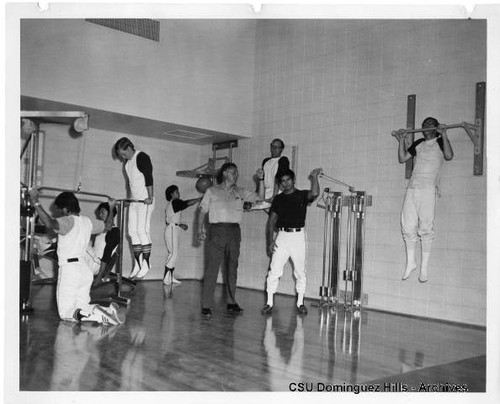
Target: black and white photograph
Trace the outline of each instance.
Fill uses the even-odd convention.
[[[500,399],[499,262],[497,255],[500,217],[498,135],[499,131],[500,5],[348,5],[100,3],[11,2],[5,5],[5,136],[4,210],[3,399],[5,403],[67,403],[162,402],[209,403],[267,400],[288,402],[373,401],[493,403]]]

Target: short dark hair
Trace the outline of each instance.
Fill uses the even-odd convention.
[[[216,178],[217,179],[217,183],[220,184],[223,182],[223,174],[226,170],[230,168],[234,168],[237,169],[237,168],[236,164],[231,162],[226,162],[228,163],[224,163],[219,170],[219,171]]]
[[[279,171],[275,177],[277,182],[281,181],[282,177],[285,176],[289,176],[294,182],[295,180],[295,172],[290,169],[286,169]]]
[[[175,191],[179,189],[178,188],[176,185],[170,185],[170,186],[166,188],[165,192],[165,196],[167,201],[171,201],[172,200],[172,196]]]
[[[61,209],[66,208],[69,213],[73,213],[77,214],[80,213],[80,208],[78,200],[75,195],[71,192],[63,192],[57,196],[54,202],[55,206]]]
[[[277,138],[276,138],[272,140],[271,145],[274,142],[280,142],[282,150],[283,149],[285,148],[285,144],[284,143],[281,139]]]
[[[102,209],[105,209],[108,213],[109,215],[110,211],[110,206],[108,202],[103,202],[99,204],[96,210],[97,210],[97,212]],[[115,206],[112,213],[113,217],[117,214],[117,211],[116,206]]]
[[[115,143],[114,147],[114,151],[117,156],[118,156],[118,151],[120,150],[124,150],[131,146],[132,150],[135,150],[134,144],[132,143],[130,139],[126,137],[122,137]]]
[[[422,122],[422,126],[428,121],[433,121],[434,126],[437,127],[439,124],[438,120],[436,118],[432,117],[429,117],[425,118]]]

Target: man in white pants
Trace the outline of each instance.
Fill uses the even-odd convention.
[[[402,232],[406,248],[407,264],[401,280],[407,280],[416,268],[415,253],[416,243],[420,238],[422,255],[419,281],[423,283],[428,281],[428,266],[434,233],[434,216],[439,175],[443,160],[450,161],[453,157],[453,151],[445,130],[434,117],[427,117],[422,124],[422,128],[439,128],[439,130],[434,129],[423,131],[423,137],[414,142],[406,151],[405,146],[405,130],[401,129],[392,133],[398,140],[398,158],[400,163],[404,163],[414,158],[414,168],[408,184],[402,208],[401,219]]]
[[[122,159],[127,177],[132,199],[140,200],[142,202],[132,202],[129,207],[128,214],[128,229],[132,244],[132,250],[134,255],[135,261],[134,267],[129,278],[142,278],[150,271],[150,257],[152,248],[152,244],[150,234],[150,227],[151,217],[155,206],[153,184],[153,169],[150,157],[145,153],[135,149],[134,144],[127,138],[125,137],[120,139],[116,142],[114,147],[116,155]]]
[[[86,251],[92,233],[102,233],[103,228],[95,228],[88,217],[80,215],[80,209],[78,201],[74,194],[70,192],[63,192],[56,197],[54,204],[60,216],[54,219],[45,211],[38,200],[38,193],[37,189],[30,189],[30,198],[40,219],[45,226],[58,234],[57,251],[59,269],[56,293],[57,304],[59,315],[62,320],[75,321],[93,321],[105,324],[117,325],[125,322],[125,315],[116,303],[111,303],[110,307],[104,307],[90,304],[90,289],[93,279],[93,273],[87,262]],[[113,209],[116,205],[116,201],[110,199],[109,204]],[[106,228],[111,228],[112,222],[106,222]]]
[[[320,191],[318,177],[323,172],[322,168],[316,168],[310,174],[312,181],[311,190],[299,190],[295,188],[295,173],[289,169],[278,174],[278,180],[283,189],[282,193],[275,196],[270,209],[266,230],[268,249],[268,253],[271,257],[271,262],[266,284],[267,298],[267,303],[262,310],[262,314],[271,314],[274,302],[274,295],[277,290],[279,280],[283,273],[283,269],[288,259],[292,259],[296,279],[297,305],[298,314],[307,314],[307,309],[303,302],[306,289],[306,269],[305,265],[306,253],[306,245],[305,222],[308,205],[318,197]],[[276,239],[274,236],[276,227],[278,231]]]
[[[178,255],[179,229],[187,230],[188,226],[180,222],[181,211],[199,202],[203,198],[199,198],[184,200],[180,199],[180,195],[179,188],[175,185],[170,185],[165,191],[165,196],[168,203],[165,212],[165,218],[166,226],[164,236],[167,249],[167,255],[165,263],[165,271],[163,283],[167,285],[182,283],[177,279],[175,278],[173,273],[175,268]]]

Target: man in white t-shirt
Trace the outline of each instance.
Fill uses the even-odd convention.
[[[401,214],[401,223],[403,238],[405,242],[407,258],[407,264],[401,280],[407,280],[416,269],[415,252],[416,243],[420,238],[421,244],[421,265],[419,281],[423,283],[428,281],[428,266],[434,233],[434,217],[437,189],[441,167],[444,160],[450,161],[453,157],[453,151],[447,135],[446,129],[434,117],[427,117],[422,124],[422,128],[431,128],[423,132],[423,138],[417,139],[407,150],[405,143],[406,132],[403,128],[391,134],[398,139],[398,158],[400,163],[405,163],[414,158],[414,167],[406,191]]]
[[[125,314],[115,302],[108,307],[90,304],[90,290],[93,279],[93,273],[87,262],[86,251],[92,233],[100,233],[105,229],[101,221],[98,226],[94,226],[88,217],[80,215],[80,207],[76,196],[70,192],[64,192],[58,195],[54,202],[57,218],[52,218],[44,209],[38,199],[38,191],[34,188],[29,191],[31,201],[41,221],[47,228],[58,234],[57,249],[58,263],[59,267],[56,296],[59,315],[62,320],[73,321],[93,321],[105,324],[118,325],[125,321]],[[116,205],[116,200],[110,200],[109,204],[113,209]],[[111,223],[107,222],[105,227],[110,227]]]

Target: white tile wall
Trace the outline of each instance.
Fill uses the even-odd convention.
[[[366,226],[364,292],[368,294],[369,307],[435,318],[486,325],[486,176],[473,177],[473,144],[462,130],[452,130],[450,135],[455,153],[454,161],[444,163],[441,181],[441,197],[438,201],[436,223],[437,234],[432,257],[429,284],[419,284],[415,277],[404,283],[400,279],[406,261],[399,225],[399,215],[405,189],[404,166],[397,162],[397,143],[390,135],[391,130],[406,126],[406,103],[408,94],[417,94],[417,125],[429,114],[446,123],[474,121],[475,83],[486,79],[486,23],[480,20],[359,21],[355,20],[258,20],[256,30],[253,138],[240,141],[232,156],[240,171],[239,184],[253,189],[252,175],[269,153],[269,142],[277,136],[286,142],[285,154],[290,157],[291,146],[298,146],[297,188],[309,188],[308,173],[319,165],[327,174],[355,186],[373,196],[373,205],[367,209]],[[81,139],[71,139],[60,126],[49,125],[45,154],[44,180],[47,185],[75,187],[81,179],[82,188],[124,197],[125,184],[119,163],[111,159],[111,147],[122,134],[89,130],[84,146]],[[153,219],[153,269],[148,278],[161,278],[164,258],[163,230],[164,188],[172,183],[178,184],[183,198],[195,197],[194,179],[176,177],[174,172],[202,165],[211,154],[210,148],[130,136],[138,148],[150,154],[154,163],[157,204]],[[265,253],[265,212],[252,212],[245,215],[242,225],[243,235],[238,282],[240,286],[263,290],[269,259]],[[308,210],[307,297],[317,298],[322,276],[322,261],[324,212],[314,204]],[[178,271],[180,276],[201,278],[203,273],[203,247],[193,244],[194,207],[183,213],[184,221],[192,226],[183,236]],[[294,281],[288,265],[279,285],[279,292],[294,294]],[[83,204],[84,213],[91,215],[94,204]],[[128,253],[124,265],[131,265]],[[332,187],[331,183],[322,182],[322,186]],[[340,256],[345,257],[344,244]]]
[[[288,146],[297,145],[299,150],[297,184],[300,189],[309,187],[307,176],[313,167],[322,166],[326,173],[373,195],[373,206],[367,209],[364,290],[369,296],[369,307],[483,325],[486,321],[486,176],[473,177],[473,146],[466,133],[458,129],[449,132],[456,158],[444,164],[441,181],[441,198],[437,201],[436,238],[431,258],[430,283],[419,284],[416,277],[404,283],[400,279],[405,263],[404,245],[400,235],[399,216],[405,189],[404,166],[397,162],[397,143],[390,135],[391,130],[406,126],[406,101],[409,94],[417,94],[417,126],[428,115],[436,116],[441,122],[451,123],[474,120],[475,84],[486,79],[486,26],[484,21],[474,20],[357,21],[263,20],[257,23],[254,131],[252,140],[241,142],[234,159],[240,166],[240,182],[250,184],[249,179],[256,166],[268,153],[268,144],[275,137],[281,137]],[[239,281],[241,285],[263,289],[267,261],[262,240],[265,218],[262,213],[250,213],[243,224],[243,245]],[[322,267],[323,211],[313,204],[308,212],[308,297],[318,297]],[[291,270],[286,269],[278,291],[293,294],[294,286]]]

